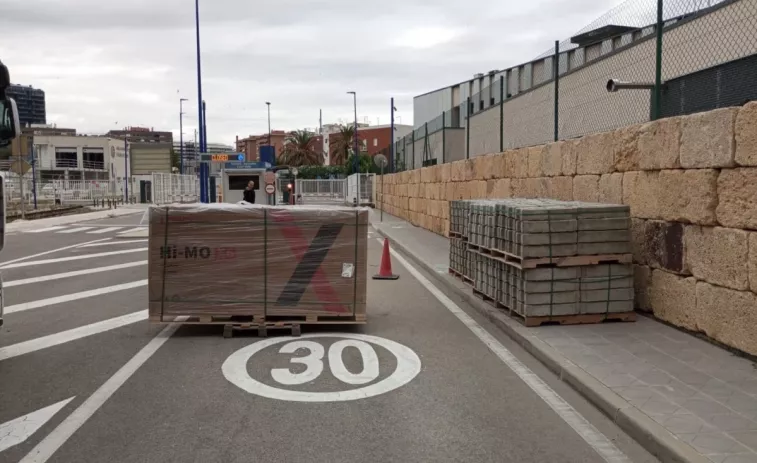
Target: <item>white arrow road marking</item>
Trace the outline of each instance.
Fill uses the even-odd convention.
[[[28,414],[2,424],[0,424],[0,452],[25,441],[64,407],[75,398],[75,396]]]
[[[91,290],[29,302],[12,305],[5,307],[5,314],[23,311],[82,299],[106,294],[117,291],[125,290],[148,285],[148,279],[137,281]]]
[[[20,463],[43,463],[49,460],[58,449],[95,413],[171,336],[179,328],[180,324],[174,324],[166,327],[110,378],[24,457]],[[177,321],[183,321],[187,317],[178,317]]]
[[[63,226],[51,226],[53,227],[49,227],[40,229],[30,230],[26,232],[28,233],[39,233],[52,231],[61,230],[67,227]]]
[[[140,227],[134,228],[120,232],[119,231],[118,235],[122,235],[134,232],[140,231],[144,231],[146,227],[142,226]]]
[[[137,312],[61,332],[4,347],[0,347],[0,361],[80,339],[92,335],[97,334],[148,319],[148,310],[143,310]]]
[[[144,247],[143,248],[139,248],[107,252],[72,256],[53,259],[47,259],[43,260],[14,263],[9,263],[1,266],[0,269],[7,269],[54,263],[78,260],[101,257],[124,254],[145,251],[149,248]]]
[[[76,228],[75,228],[59,231],[56,233],[63,234],[70,234],[88,230],[92,229],[94,227],[78,227]]]
[[[114,240],[98,243],[89,244],[81,246],[83,248],[93,247],[118,245],[127,244],[137,243],[148,242],[148,239],[134,239],[130,240],[120,239],[118,240]]]
[[[54,280],[55,280],[84,275],[128,268],[147,265],[147,260],[94,268],[67,272],[63,273],[48,275],[4,282],[3,285],[5,288]]]
[[[104,241],[111,238],[104,238],[101,239],[90,241],[83,243],[72,245],[67,246],[27,256],[22,257],[5,262],[0,263],[0,268],[8,268],[7,265],[13,264],[17,262],[26,261],[30,259],[66,250],[79,247],[88,244]]]
[[[119,227],[109,227],[87,232],[89,234],[101,234],[119,230],[124,227],[117,226]]]

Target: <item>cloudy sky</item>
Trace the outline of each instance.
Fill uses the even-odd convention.
[[[208,106],[207,118],[209,141],[231,144],[235,137],[267,131],[265,100],[272,102],[272,129],[315,128],[322,108],[324,123],[352,120],[352,97],[344,92],[354,89],[358,94],[358,118],[373,124],[389,122],[389,98],[395,96],[400,122],[412,124],[412,96],[470,78],[474,73],[506,68],[535,58],[557,39],[565,39],[622,1],[613,0],[200,0],[203,83],[203,94]],[[46,91],[48,122],[77,129],[82,133],[101,133],[110,129],[132,125],[172,131],[178,137],[179,97],[186,97],[184,135],[191,138],[197,123],[194,1],[185,0],[0,0],[0,58],[9,68],[13,82],[41,88]]]

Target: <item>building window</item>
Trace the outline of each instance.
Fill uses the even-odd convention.
[[[373,141],[373,146],[376,147],[378,146],[378,142],[377,138],[374,138]]]
[[[77,152],[76,148],[55,148],[55,168],[78,168],[77,156]]]

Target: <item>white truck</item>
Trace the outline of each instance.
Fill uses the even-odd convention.
[[[5,90],[9,87],[10,83],[9,72],[6,66],[0,61],[0,147],[8,146],[14,139],[20,136],[21,129],[19,121],[17,106],[14,100],[5,96]],[[0,212],[2,216],[0,220],[0,250],[4,247],[6,207],[5,198],[5,184],[4,179],[0,176]],[[0,327],[3,323],[4,304],[2,278],[0,275]]]

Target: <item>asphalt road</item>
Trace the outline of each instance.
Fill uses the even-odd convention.
[[[300,339],[277,334],[263,340],[246,333],[224,340],[220,327],[185,326],[174,329],[147,323],[146,240],[117,237],[141,225],[141,214],[124,217],[67,225],[58,229],[18,233],[8,237],[0,265],[5,286],[6,323],[0,330],[0,462],[510,462],[648,462],[657,461],[564,384],[472,310],[456,300],[452,308],[398,262],[393,263],[397,281],[368,281],[368,325],[304,329]],[[375,234],[369,241],[369,274],[376,273],[382,250]]]

